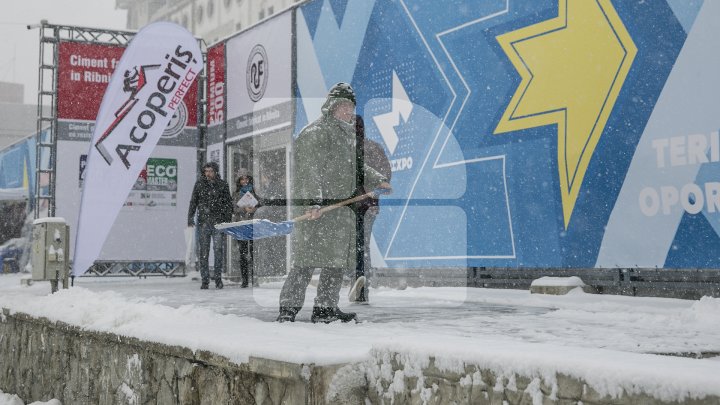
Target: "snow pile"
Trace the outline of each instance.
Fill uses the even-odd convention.
[[[16,395],[6,394],[1,391],[3,390],[0,390],[0,405],[25,405],[23,401]]]
[[[25,405],[25,403],[16,395],[7,394],[0,390],[0,405]],[[60,401],[56,399],[51,400],[46,402],[39,402],[41,401],[34,402],[27,405],[62,405]]]
[[[365,397],[365,389],[367,382],[365,374],[365,368],[364,364],[353,363],[343,366],[338,369],[333,376],[328,388],[325,399],[325,403],[331,403],[342,402],[339,398],[347,399],[353,397],[353,393],[357,397]]]
[[[582,287],[586,285],[580,278],[576,276],[566,277],[555,277],[545,276],[532,281],[531,286],[542,287]]]
[[[699,323],[714,323],[718,322],[720,311],[720,299],[705,296],[700,299],[700,300],[694,303],[686,315],[690,319]]]
[[[36,317],[43,317],[53,321],[61,321],[90,331],[107,332],[143,340],[186,347],[194,351],[205,350],[220,354],[237,363],[246,363],[251,355],[258,357],[300,363],[333,364],[339,357],[344,362],[364,359],[369,347],[368,343],[358,342],[362,348],[337,344],[346,338],[347,330],[340,325],[328,325],[324,327],[302,323],[287,325],[264,322],[248,317],[220,314],[211,310],[191,305],[185,305],[175,308],[159,304],[161,300],[155,297],[128,298],[111,291],[97,293],[82,287],[74,287],[51,295],[25,300],[6,299],[4,295],[0,295],[0,306]]]
[[[214,352],[236,363],[248,362],[249,356],[304,364],[333,365],[349,363],[331,384],[329,395],[338,395],[358,387],[365,377],[378,393],[418,390],[420,398],[429,398],[435,388],[423,386],[427,380],[423,374],[432,357],[434,367],[460,373],[462,384],[484,385],[479,375],[464,375],[466,364],[493,371],[501,380],[489,389],[517,389],[512,375],[526,376],[533,382],[524,390],[534,397],[541,395],[540,384],[552,387],[559,373],[584,380],[599,393],[612,396],[643,392],[662,400],[680,400],[720,394],[720,361],[655,355],[647,352],[720,352],[720,299],[707,298],[698,301],[594,295],[576,291],[564,296],[537,296],[526,291],[453,288],[410,288],[405,291],[374,289],[372,306],[351,306],[369,323],[317,325],[306,322],[313,297],[311,288],[297,323],[272,323],[277,314],[278,290],[269,288],[244,289],[202,290],[190,279],[117,280],[81,279],[82,286],[48,295],[49,285],[42,283],[22,288],[19,275],[0,276],[0,307],[78,326],[86,330],[112,333],[160,343]],[[127,373],[137,372],[140,366],[138,358],[128,358]],[[133,398],[132,387],[127,387],[127,398]],[[392,364],[403,364],[395,371]]]
[[[422,372],[430,363],[430,357],[435,359],[435,365],[439,370],[462,374],[466,384],[484,385],[477,376],[465,375],[465,364],[493,371],[497,378],[493,391],[501,391],[506,388],[516,391],[514,374],[536,381],[538,390],[533,392],[531,383],[526,390],[533,396],[540,395],[539,386],[541,381],[553,388],[550,398],[555,397],[557,390],[556,374],[563,374],[582,380],[601,395],[618,398],[626,394],[647,394],[664,401],[682,401],[688,399],[701,399],[708,395],[720,396],[720,378],[718,364],[712,361],[619,352],[608,350],[587,350],[569,347],[564,348],[547,345],[509,345],[505,342],[485,340],[481,341],[482,349],[470,348],[462,352],[452,347],[468,347],[461,339],[448,339],[433,348],[416,344],[387,345],[381,349],[373,349],[372,355],[376,360],[369,363],[367,375],[372,387],[388,396],[405,389],[402,378],[407,377],[418,377],[418,387],[408,387],[413,390],[422,389],[423,376]],[[392,362],[402,365],[403,369],[393,372]],[[508,386],[502,386],[505,380],[509,381]]]

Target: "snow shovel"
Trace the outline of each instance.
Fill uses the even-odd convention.
[[[256,240],[265,238],[285,235],[289,234],[293,231],[295,222],[306,220],[310,218],[310,214],[308,213],[291,220],[275,223],[265,219],[256,219],[227,223],[215,224],[215,228],[229,235],[238,240]],[[390,191],[383,189],[377,189],[377,190],[324,207],[319,210],[321,214],[325,213],[344,206],[369,198],[373,198]]]

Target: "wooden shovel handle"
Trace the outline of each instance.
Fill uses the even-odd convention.
[[[376,197],[378,193],[376,191],[372,191],[359,196],[354,197],[337,203],[329,206],[323,207],[318,211],[323,214],[338,208],[352,204],[356,202],[361,201],[367,198],[372,198]],[[311,216],[311,214],[307,213],[293,219],[292,221],[297,222],[309,219]]]

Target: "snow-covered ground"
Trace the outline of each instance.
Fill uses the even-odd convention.
[[[0,389],[0,405],[25,405],[25,402],[16,395],[4,393]],[[59,400],[55,399],[45,402],[38,401],[26,405],[62,405]]]
[[[108,279],[86,278],[76,280],[74,288],[50,295],[48,282],[21,287],[20,275],[0,275],[0,307],[77,325],[89,330],[108,332],[169,344],[213,351],[237,362],[246,362],[250,356],[302,363],[333,364],[367,360],[371,352],[395,351],[423,358],[434,356],[453,362],[461,360],[505,371],[548,374],[561,372],[585,379],[601,392],[618,393],[621,388],[633,393],[640,389],[666,399],[679,399],[710,394],[720,396],[720,357],[697,359],[660,355],[652,353],[720,353],[720,299],[706,298],[696,301],[585,294],[579,288],[564,296],[536,295],[527,291],[468,288],[409,288],[404,290],[376,289],[371,290],[372,305],[352,305],[343,300],[343,309],[358,312],[361,323],[317,325],[308,322],[314,294],[314,288],[309,288],[306,304],[296,323],[275,324],[280,283],[253,289],[241,289],[229,282],[224,290],[199,290],[199,283],[191,278]]]

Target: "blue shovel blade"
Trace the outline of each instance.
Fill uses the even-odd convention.
[[[274,223],[266,219],[261,220],[243,221],[245,223],[227,224],[222,224],[217,226],[218,229],[238,240],[256,240],[271,237],[286,235],[291,233],[294,227],[294,221],[286,221],[278,223]]]

